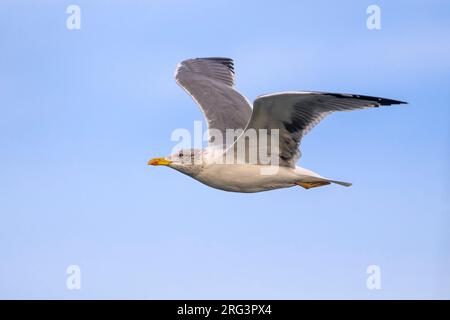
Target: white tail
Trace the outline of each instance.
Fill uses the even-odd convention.
[[[352,186],[352,183],[340,181],[332,180],[327,180],[333,183],[338,184],[343,186],[348,187]]]

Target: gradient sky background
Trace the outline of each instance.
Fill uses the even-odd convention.
[[[181,299],[252,298],[257,299],[350,298],[450,298],[449,171],[450,146],[450,6],[448,1],[303,1],[23,1],[0,1],[0,298],[110,298]],[[408,101],[409,105],[330,115],[303,140],[301,165],[331,178],[354,182],[353,188],[331,186],[309,190],[294,188],[256,194],[237,194],[211,189],[171,169],[146,166],[148,158],[167,155],[175,144],[169,137],[175,128],[193,129],[194,120],[204,119],[195,104],[173,81],[174,67],[185,58],[223,55],[235,59],[237,86],[250,100],[263,93],[290,90],[312,90],[366,94]],[[366,28],[366,9],[371,3],[381,6],[382,30],[372,32]],[[81,30],[71,31],[66,28],[66,8],[70,3],[81,6]],[[366,289],[366,266],[379,264],[382,274],[382,290]],[[81,291],[66,289],[66,267],[73,264],[81,266]]]

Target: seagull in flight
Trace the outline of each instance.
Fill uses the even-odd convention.
[[[183,149],[169,156],[150,159],[147,164],[155,166],[167,166],[191,177],[210,187],[226,191],[248,193],[298,186],[308,189],[328,185],[332,183],[351,187],[351,183],[326,178],[312,171],[296,165],[301,155],[299,148],[302,138],[325,117],[336,111],[346,111],[402,104],[407,102],[363,95],[306,91],[281,92],[258,96],[252,104],[235,89],[235,75],[233,59],[213,57],[185,60],[178,65],[175,72],[175,80],[193,99],[200,107],[207,122],[208,130],[208,146],[203,149]],[[228,129],[241,134],[233,139],[218,139],[219,135],[226,138]],[[277,140],[275,146],[267,147],[272,131],[277,133]],[[269,163],[260,156],[262,150],[274,161]],[[256,139],[249,139],[251,132],[256,132]],[[251,154],[256,154],[256,160],[251,161]]]

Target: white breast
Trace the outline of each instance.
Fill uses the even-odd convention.
[[[240,192],[256,192],[288,187],[293,186],[298,179],[295,169],[284,167],[254,165],[242,164],[212,164],[204,167],[200,174],[193,178],[209,186],[222,190]]]

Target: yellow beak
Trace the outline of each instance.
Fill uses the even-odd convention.
[[[152,166],[163,165],[168,165],[173,162],[165,158],[154,158],[148,161],[148,165],[154,165]]]

